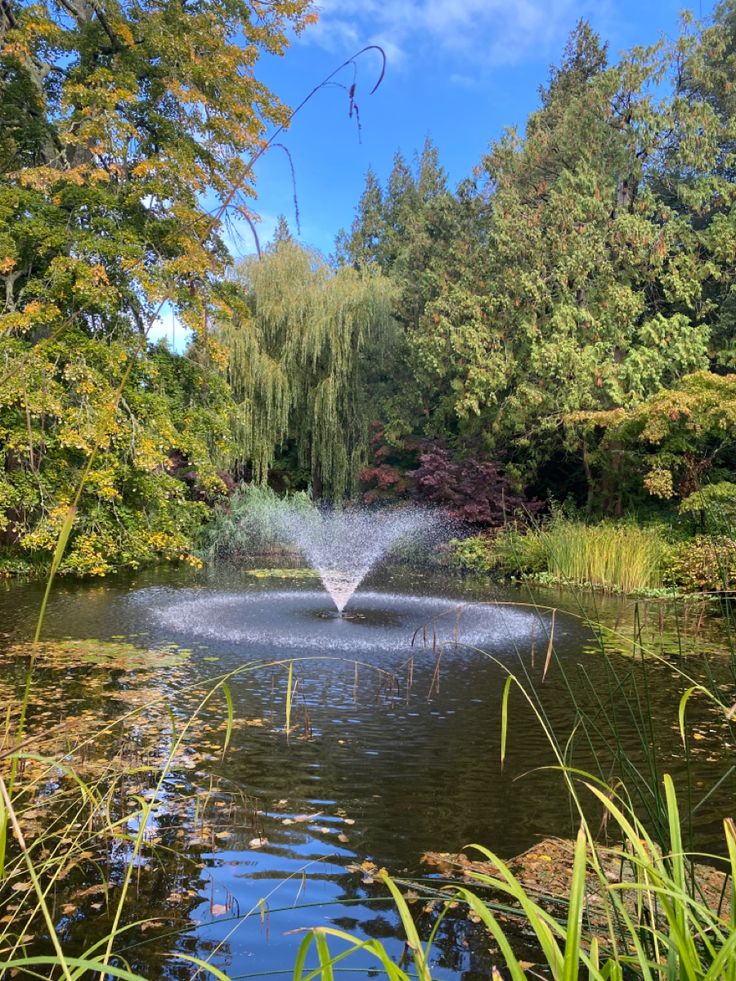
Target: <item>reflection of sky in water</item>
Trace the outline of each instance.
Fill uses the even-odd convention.
[[[103,586],[60,582],[51,599],[46,636],[125,637],[153,647],[175,643],[193,650],[181,673],[189,682],[233,671],[229,686],[236,720],[263,719],[263,727],[236,727],[228,754],[202,764],[224,794],[243,795],[260,811],[266,845],[253,849],[254,827],[233,818],[229,837],[202,855],[204,869],[188,871],[201,954],[224,942],[213,962],[236,977],[268,971],[290,971],[302,935],[287,932],[319,924],[337,924],[365,935],[387,936],[392,953],[401,954],[398,925],[379,884],[366,884],[353,866],[367,858],[402,878],[428,872],[419,859],[426,850],[456,851],[475,840],[509,857],[548,835],[570,836],[574,825],[560,776],[544,768],[555,762],[539,722],[513,688],[509,706],[510,729],[505,767],[500,766],[501,694],[509,668],[535,686],[549,726],[566,736],[577,719],[570,692],[590,709],[610,689],[612,669],[623,676],[640,671],[640,662],[586,653],[592,635],[579,621],[558,610],[555,623],[555,658],[542,685],[550,613],[514,605],[520,593],[497,591],[511,605],[480,603],[490,587],[474,593],[469,582],[443,574],[413,575],[383,567],[348,605],[352,619],[338,619],[328,596],[308,581],[286,589],[233,576],[228,583],[152,570],[138,575],[135,587],[122,577]],[[666,665],[649,666],[653,724],[669,773],[682,782],[685,765],[676,729],[678,690]],[[489,969],[480,944],[467,950],[450,920],[437,948],[437,977]],[[6,630],[26,630],[41,593],[34,585],[0,591],[0,610]],[[696,815],[696,829],[708,843],[721,838],[716,795]],[[622,707],[617,719],[620,736],[632,761],[641,755],[640,735]],[[291,738],[284,735],[287,660],[292,660],[295,686]],[[721,772],[720,764],[698,761],[704,794]],[[582,738],[573,756],[576,766],[589,764]],[[548,594],[540,602],[564,602],[565,596]],[[259,900],[265,899],[270,913],[261,921]],[[187,775],[174,774],[166,793]],[[214,707],[224,719],[226,708],[222,698]],[[196,733],[192,746],[206,753]],[[459,647],[454,644],[457,612]]]

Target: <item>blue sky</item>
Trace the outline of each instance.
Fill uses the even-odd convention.
[[[369,165],[383,178],[388,174],[396,148],[411,156],[428,134],[436,144],[453,184],[468,175],[489,144],[509,125],[521,125],[538,103],[538,86],[546,80],[550,63],[558,61],[568,34],[580,17],[586,17],[609,44],[610,55],[676,33],[683,0],[412,0],[319,0],[320,20],[281,57],[263,61],[260,76],[287,104],[296,105],[309,89],[365,43],[381,43],[389,56],[385,82],[373,96],[368,95],[378,68],[378,55],[370,52],[359,60],[356,97],[362,120],[362,143],[347,113],[347,93],[334,88],[324,90],[295,120],[284,140],[291,151],[296,171],[303,240],[329,253],[338,228],[349,224]],[[258,188],[262,238],[269,239],[276,216],[282,212],[293,222],[292,194],[287,160],[278,151],[258,164]],[[696,15],[707,15],[713,6],[710,0],[694,1],[690,7]],[[348,85],[353,77],[348,69],[342,76]]]
[[[410,158],[429,135],[436,144],[453,185],[469,174],[488,146],[507,126],[520,125],[538,104],[538,86],[546,80],[550,63],[558,63],[566,38],[580,17],[586,17],[609,45],[610,58],[637,44],[647,44],[677,32],[683,0],[381,0],[318,0],[320,19],[279,58],[267,57],[260,62],[259,77],[286,103],[295,107],[311,88],[365,44],[379,43],[389,58],[384,82],[373,96],[369,95],[380,67],[379,55],[369,51],[358,62],[356,95],[362,126],[360,141],[354,121],[348,118],[347,92],[333,87],[321,91],[302,111],[282,139],[289,149],[294,163],[301,220],[301,240],[329,254],[337,231],[350,223],[369,165],[383,180],[389,172],[397,148]],[[259,235],[263,244],[271,237],[277,216],[283,212],[293,227],[292,187],[288,161],[281,151],[273,151],[257,164]],[[237,256],[254,250],[248,230],[231,247]],[[692,0],[690,8],[697,16],[708,16],[713,0]],[[348,86],[354,78],[349,68],[339,78]],[[169,326],[153,334],[171,334],[170,317]]]

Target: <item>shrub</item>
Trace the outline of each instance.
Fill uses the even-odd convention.
[[[736,526],[736,484],[727,481],[707,485],[684,499],[680,504],[679,509],[680,513],[690,515],[697,520],[702,530],[706,530],[712,534],[727,533]]]
[[[451,543],[453,548],[453,560],[463,568],[474,572],[487,573],[496,568],[492,547],[492,539],[484,534],[471,536],[461,540],[453,539]]]
[[[718,591],[736,589],[736,538],[723,536],[697,536],[694,541],[687,542],[673,550],[667,566],[666,575],[668,581],[687,590]]]
[[[470,524],[494,528],[502,527],[521,513],[534,513],[542,507],[541,501],[528,502],[504,472],[497,461],[484,461],[471,457],[457,462],[446,447],[436,442],[427,444],[420,456],[420,466],[413,474],[418,496],[423,501],[444,506],[452,517]]]

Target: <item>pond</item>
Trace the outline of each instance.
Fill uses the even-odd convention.
[[[546,836],[570,837],[576,823],[543,722],[563,742],[585,710],[595,722],[575,745],[571,763],[593,769],[603,761],[609,778],[619,763],[645,770],[644,744],[656,742],[658,756],[677,781],[693,775],[693,752],[698,752],[695,791],[704,797],[723,772],[723,735],[703,710],[694,751],[683,752],[677,730],[677,704],[686,685],[676,672],[677,644],[645,667],[630,652],[633,623],[642,622],[642,609],[629,602],[515,590],[453,575],[385,563],[373,571],[349,605],[347,618],[338,618],[317,579],[256,577],[245,570],[214,575],[165,569],[93,583],[60,581],[51,596],[44,634],[48,656],[39,657],[29,711],[29,732],[54,731],[71,760],[75,738],[96,747],[81,763],[102,788],[110,760],[123,760],[128,771],[109,798],[112,813],[137,796],[159,800],[130,888],[132,903],[124,922],[147,919],[118,942],[127,963],[150,977],[189,978],[194,970],[169,955],[173,951],[196,953],[235,978],[290,972],[303,929],[324,923],[383,939],[398,958],[402,951],[400,924],[374,873],[384,867],[401,880],[433,880],[422,855],[482,843],[506,858],[520,853]],[[53,887],[56,925],[68,948],[81,950],[109,928],[136,824],[132,819],[102,860],[90,846]],[[21,688],[27,661],[22,656],[40,601],[41,585],[7,584],[0,592],[3,646],[15,654],[0,661],[0,680],[9,705]],[[447,918],[438,939],[432,968],[437,977],[489,975],[488,942],[457,918]],[[714,847],[733,784],[726,780],[694,817],[691,830],[698,845]],[[535,693],[534,710],[519,691],[512,691],[505,763],[500,760],[502,692],[509,668]],[[601,639],[582,614],[623,631],[619,652],[601,650]],[[649,731],[630,705],[627,686],[645,678]],[[228,680],[188,727],[187,718],[224,674]],[[159,786],[162,760],[179,733],[182,744]],[[134,714],[151,699],[158,699],[145,725]],[[58,774],[38,792],[59,794],[64,778]],[[103,721],[109,728],[104,741],[95,743],[90,734]],[[705,660],[692,656],[689,673],[705,670]],[[700,615],[697,643],[711,637]],[[548,636],[553,627],[554,656],[548,658]],[[41,933],[27,942],[45,948]],[[431,903],[417,913],[430,921]]]

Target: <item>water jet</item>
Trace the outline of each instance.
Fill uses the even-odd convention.
[[[316,507],[310,511],[292,509],[287,502],[274,514],[274,525],[279,535],[299,548],[309,564],[319,575],[325,589],[331,597],[339,614],[343,614],[345,608],[372,567],[399,542],[425,534],[440,524],[437,513],[413,507],[380,511],[363,508],[322,509]]]

